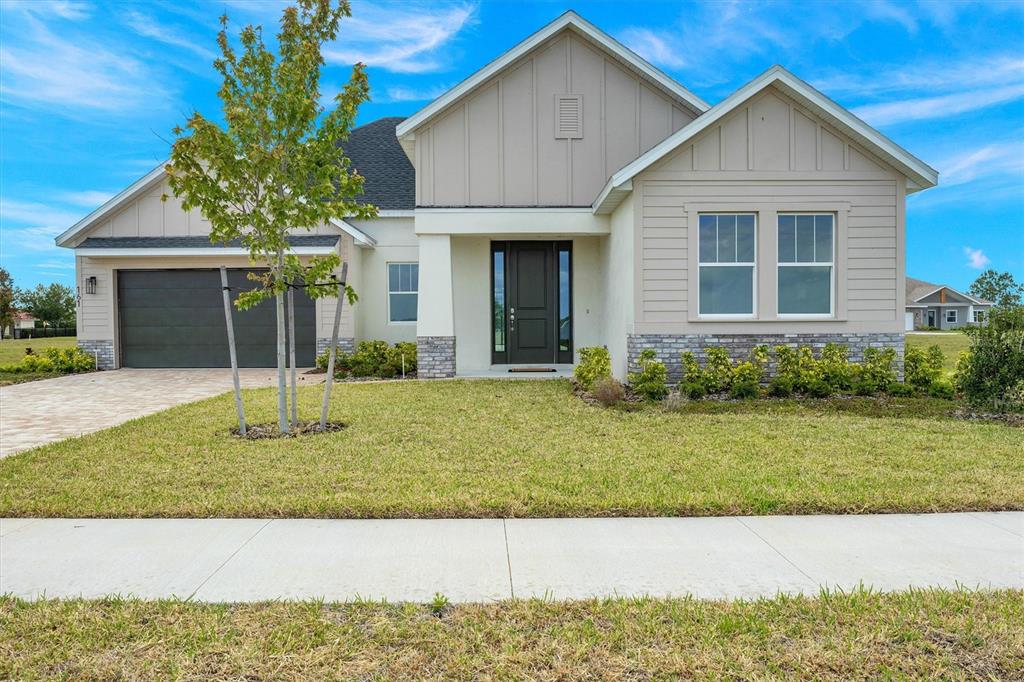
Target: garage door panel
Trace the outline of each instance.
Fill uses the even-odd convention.
[[[230,365],[219,270],[133,270],[118,272],[121,364],[127,367],[226,367]],[[276,308],[273,300],[267,300],[246,311],[232,310],[239,365],[243,367],[271,367],[276,365]],[[315,359],[315,304],[303,291],[296,293],[296,361],[301,366],[311,366]],[[232,300],[242,291],[256,288],[258,284],[248,279],[246,270],[231,270],[228,277]]]

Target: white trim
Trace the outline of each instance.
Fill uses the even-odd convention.
[[[733,320],[753,320],[758,318],[758,300],[759,296],[757,255],[760,243],[759,236],[760,217],[758,212],[742,211],[698,211],[697,242],[696,305],[696,316],[698,320],[724,321]],[[753,261],[733,262],[701,262],[700,257],[700,233],[699,220],[702,215],[728,216],[751,215],[754,219],[754,243],[753,247],[754,257]],[[700,307],[700,280],[702,267],[750,267],[752,271],[752,309],[750,313],[702,313]],[[718,245],[718,230],[716,221],[716,258]],[[738,256],[738,238],[737,240],[737,258]]]
[[[393,265],[417,265],[417,283],[419,279],[418,261],[386,261],[385,275],[386,277],[386,291],[387,325],[409,326],[418,324],[419,303],[419,288],[418,284],[415,291],[392,291],[390,287],[390,267]],[[415,295],[417,298],[416,319],[412,320],[392,320],[390,303],[392,294],[397,295]]]
[[[357,245],[373,248],[376,244],[376,240],[354,226],[345,219],[330,219],[329,223],[353,237]]]
[[[835,318],[836,298],[836,279],[837,271],[836,262],[837,258],[836,253],[838,245],[838,215],[834,212],[781,212],[776,212],[776,272],[775,285],[776,315],[777,319],[793,320],[806,319],[810,320],[831,319]],[[799,216],[808,215],[815,217],[825,215],[832,217],[831,237],[832,245],[831,259],[827,262],[814,261],[810,262],[781,262],[780,255],[779,219],[784,216]],[[780,299],[779,272],[780,268],[797,267],[829,267],[830,272],[829,281],[829,313],[783,313],[778,311]],[[794,222],[794,259],[797,255],[797,228]],[[816,247],[816,220],[815,223],[815,257],[817,256]]]
[[[592,24],[570,10],[537,31],[443,94],[425,107],[396,126],[396,134],[400,139],[411,133],[425,122],[507,66],[563,29],[570,28],[590,39],[642,74],[646,78],[684,102],[698,115],[709,109],[709,105],[688,89]]]
[[[127,199],[163,178],[166,174],[165,167],[166,161],[162,163],[120,192],[55,238],[55,245],[64,247],[70,241],[116,209]]]
[[[377,217],[382,218],[391,218],[414,217],[416,211],[412,209],[378,209]]]
[[[438,213],[465,214],[472,214],[476,215],[485,214],[563,213],[592,214],[591,207],[582,207],[422,207],[416,209],[415,214]]]
[[[943,319],[946,324],[959,324],[958,313],[958,307],[950,307],[944,311]],[[950,313],[954,314],[953,315],[953,320],[949,319]]]
[[[249,256],[250,252],[246,248],[236,247],[164,248],[125,248],[121,247],[105,248],[79,248],[74,249],[76,256],[91,257],[138,257],[142,258],[153,257],[181,256],[194,257]],[[317,246],[315,247],[296,247],[291,250],[296,255],[326,255],[338,253],[335,246]]]
[[[989,303],[984,303],[970,295],[962,292],[946,285],[941,285],[914,300],[915,303],[919,302],[923,299],[945,289],[955,294],[965,298],[979,305],[993,305]],[[925,303],[923,305],[948,305],[950,304]],[[959,303],[959,305],[967,305],[964,303]]]
[[[886,156],[906,175],[916,189],[926,189],[938,184],[938,172],[857,117],[782,67],[776,65],[734,92],[721,102],[612,175],[593,204],[594,212],[606,212],[615,208],[606,205],[612,189],[621,186],[687,141],[713,125],[761,90],[776,84],[781,85],[786,94],[802,100],[823,115],[828,122],[858,138],[861,142]]]

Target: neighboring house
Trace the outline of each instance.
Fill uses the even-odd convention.
[[[961,292],[945,285],[928,283],[921,280],[906,277],[906,327],[908,331],[919,328],[955,329],[966,325],[983,323],[994,303]]]
[[[14,313],[13,318],[13,328],[18,330],[29,329],[34,329],[36,325],[36,318],[28,312],[19,311]]]
[[[417,340],[422,377],[440,377],[519,365],[571,364],[581,346],[607,345],[616,375],[622,378],[644,348],[652,348],[678,373],[680,352],[721,344],[739,356],[758,343],[847,343],[855,359],[871,343],[903,347],[905,195],[936,185],[937,172],[781,67],[773,67],[713,107],[571,11],[531,36],[406,120],[383,119],[356,129],[345,149],[366,180],[366,199],[383,209],[375,221],[340,221],[293,240],[299,255],[335,249],[350,263],[350,279],[361,301],[343,312],[345,346],[362,339]],[[215,266],[246,267],[241,249],[209,246],[208,225],[196,211],[184,213],[175,198],[159,201],[168,184],[158,168],[56,239],[75,251],[81,298],[78,325],[80,343],[99,353],[106,366],[162,366],[227,363]],[[319,301],[298,306],[300,363],[327,344],[334,302]],[[272,309],[238,315],[253,345],[242,354],[250,364],[273,364]]]

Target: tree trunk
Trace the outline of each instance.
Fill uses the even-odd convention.
[[[337,303],[332,328],[331,340],[328,355],[328,365],[322,404],[320,423],[321,430],[326,428],[331,391],[333,384],[335,363],[341,315],[344,298],[345,285],[347,277],[348,265],[346,261],[342,266],[341,278],[337,286]]]
[[[288,332],[291,393],[291,423],[293,428],[298,428],[297,409],[296,359],[295,309],[294,306],[294,288],[289,286],[287,294],[288,314]]]
[[[244,407],[241,396],[240,379],[238,367],[235,341],[226,266],[220,266],[220,273],[222,288],[224,311],[225,315],[234,389],[236,409],[239,422],[239,434],[244,437],[247,432],[244,411]]]
[[[290,433],[290,428],[288,423],[286,375],[285,313],[284,307],[284,294],[280,292],[275,294],[276,304],[277,354],[278,384],[278,408],[279,428],[282,433]],[[278,258],[278,270],[275,274],[275,279],[282,276],[284,253],[279,251]]]

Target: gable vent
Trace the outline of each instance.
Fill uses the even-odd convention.
[[[583,138],[582,106],[582,95],[555,95],[555,138],[563,139],[570,138]]]

